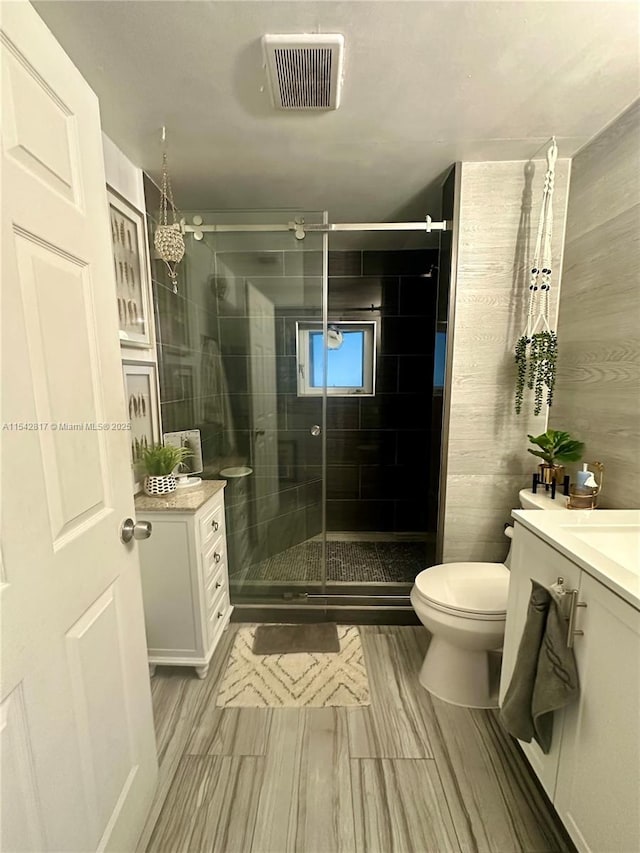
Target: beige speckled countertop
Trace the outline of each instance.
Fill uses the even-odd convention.
[[[183,489],[179,489],[167,496],[157,497],[148,496],[142,493],[135,496],[135,505],[136,511],[148,511],[195,512],[212,497],[224,489],[227,480],[203,480],[201,486]]]

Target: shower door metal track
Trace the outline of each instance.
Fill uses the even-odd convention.
[[[451,230],[451,223],[445,220],[441,221],[433,221],[429,215],[424,221],[418,222],[355,223],[305,223],[303,219],[297,219],[284,224],[207,224],[195,222],[191,225],[183,222],[181,227],[185,233],[193,233],[195,239],[202,240],[204,232],[220,233],[241,232],[293,232],[298,240],[304,239],[307,233],[321,233],[345,231],[423,231],[427,233],[434,231],[446,231]],[[193,217],[197,220],[201,217]]]

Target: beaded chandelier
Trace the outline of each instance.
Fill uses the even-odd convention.
[[[159,217],[159,222],[154,235],[154,245],[161,260],[166,264],[169,276],[173,284],[173,292],[177,294],[177,274],[176,269],[177,265],[182,259],[185,253],[185,244],[181,226],[176,217],[176,209],[174,204],[171,183],[168,170],[166,149],[163,153],[161,199]],[[172,224],[168,220],[168,212],[169,206],[171,210]]]

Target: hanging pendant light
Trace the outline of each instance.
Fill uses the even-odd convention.
[[[166,149],[163,153],[162,168],[162,183],[159,222],[154,235],[154,245],[159,256],[167,267],[169,276],[173,284],[173,292],[178,293],[176,267],[185,254],[185,244],[181,226],[176,217],[176,209],[174,203],[170,177],[168,170],[167,154]],[[168,208],[171,207],[172,224],[168,220]],[[164,143],[166,136],[164,127],[162,138]]]

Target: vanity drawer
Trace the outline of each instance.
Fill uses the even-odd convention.
[[[219,595],[215,599],[208,613],[207,620],[207,631],[209,642],[212,643],[220,632],[223,625],[225,624],[229,609],[229,601],[228,594],[225,584],[219,591]]]
[[[226,563],[226,549],[224,536],[220,536],[209,548],[203,555],[203,574],[205,586],[208,584],[213,574],[217,572],[220,567]]]
[[[209,545],[212,540],[224,532],[224,507],[222,503],[218,503],[206,512],[200,520],[200,537],[203,548]]]
[[[226,589],[226,578],[225,565],[221,564],[218,569],[207,582],[205,588],[205,597],[207,613],[209,613],[214,606],[221,593],[220,591],[224,588]]]

